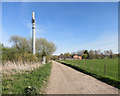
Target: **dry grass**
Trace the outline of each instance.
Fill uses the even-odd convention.
[[[5,62],[4,64],[0,64],[2,65],[2,73],[6,75],[10,75],[18,73],[22,73],[27,71],[34,70],[38,68],[43,65],[43,64],[39,62],[37,63],[33,62],[35,63],[29,62],[25,62],[25,63],[18,61],[20,62],[15,62],[7,61],[9,62]]]

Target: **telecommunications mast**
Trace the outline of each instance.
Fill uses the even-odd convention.
[[[35,14],[36,13],[32,12],[32,49],[34,55],[35,53]]]

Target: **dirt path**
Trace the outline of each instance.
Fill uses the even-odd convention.
[[[118,94],[118,89],[104,83],[90,76],[77,71],[71,68],[57,62],[53,61],[52,70],[51,69],[51,74],[48,86],[46,92],[46,94]]]

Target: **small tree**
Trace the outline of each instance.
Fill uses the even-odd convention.
[[[85,50],[83,56],[84,59],[88,59],[89,57],[89,55],[88,50]]]
[[[56,47],[53,42],[50,42],[43,38],[39,38],[37,39],[36,40],[36,53],[38,54],[42,54],[38,56],[41,56],[43,59],[44,56],[48,57],[46,58],[48,62],[49,60],[54,52],[55,52],[56,48]]]
[[[89,54],[84,53],[83,55],[83,59],[87,59],[88,55]]]

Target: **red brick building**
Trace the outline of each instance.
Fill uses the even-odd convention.
[[[82,60],[82,56],[74,55],[73,58],[75,60]]]

